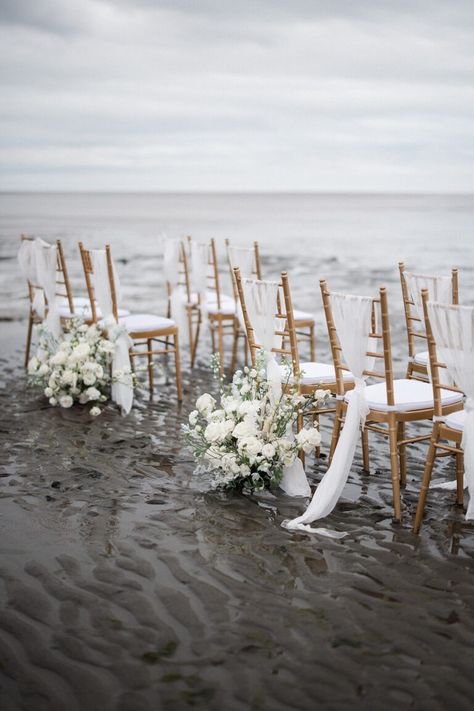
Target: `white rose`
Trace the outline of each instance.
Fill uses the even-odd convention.
[[[209,414],[209,419],[213,422],[219,422],[225,419],[225,411],[222,409],[217,409],[219,410],[215,410],[210,413]]]
[[[209,412],[213,409],[215,403],[215,399],[208,393],[204,393],[204,394],[200,396],[196,402],[196,408],[200,413],[205,414]]]
[[[52,396],[49,400],[49,403],[53,406],[57,405],[57,399],[53,397]]]
[[[38,372],[37,370],[38,375],[42,376],[46,375],[49,371],[50,370],[49,366],[45,363],[44,363],[39,367]]]
[[[233,474],[239,473],[239,466],[237,463],[236,456],[231,453],[226,453],[222,458],[221,466],[225,470],[229,470]],[[231,480],[234,477],[230,477]]]
[[[80,343],[72,350],[72,357],[76,360],[85,360],[90,352],[90,347],[88,343]]]
[[[275,456],[276,452],[276,449],[274,445],[270,443],[266,443],[262,448],[262,455],[267,459],[271,459]]]
[[[48,387],[47,386],[44,390],[44,394],[47,398],[51,398],[53,396],[53,392],[52,388]]]
[[[321,440],[321,436],[319,431],[315,427],[308,429],[302,429],[296,436],[296,440],[298,444],[305,452],[309,452],[320,444]]]
[[[314,393],[314,399],[319,400],[323,400],[327,399],[330,395],[331,394],[329,390],[319,389],[317,389]]]
[[[262,449],[262,444],[260,440],[255,436],[251,436],[243,439],[239,441],[239,447],[245,448],[249,456],[254,457],[260,453]]]
[[[222,406],[226,413],[230,413],[235,412],[239,409],[240,402],[238,399],[231,396],[227,396],[222,398]]]
[[[83,381],[85,385],[89,386],[93,385],[96,381],[96,377],[94,373],[90,371],[86,371],[83,376]]]
[[[98,363],[96,363],[95,366],[95,374],[97,379],[101,379],[103,377],[104,373],[103,367]]]
[[[32,374],[36,372],[39,366],[39,362],[38,358],[34,357],[32,357],[29,362],[28,365],[28,374]]]
[[[250,370],[249,377],[253,379],[257,377],[257,371],[253,368]]]
[[[218,422],[211,422],[206,428],[204,432],[204,436],[207,441],[213,443],[219,442],[221,440],[222,434],[221,424]]]
[[[100,393],[97,389],[93,387],[89,387],[85,392],[88,401],[93,400],[98,400],[100,397]]]
[[[238,439],[253,436],[255,433],[256,426],[254,421],[249,418],[245,418],[242,422],[238,423],[233,430],[232,435]]]
[[[65,385],[71,385],[75,384],[75,381],[77,378],[76,374],[71,370],[70,371],[69,369],[64,371],[61,377],[61,383]]]
[[[59,398],[59,405],[64,408],[70,408],[73,404],[73,398],[69,395],[64,395]]]
[[[101,410],[99,407],[95,406],[93,407],[92,407],[90,411],[90,415],[93,417],[95,417],[101,414]]]
[[[89,398],[88,397],[87,392],[81,392],[79,396],[79,402],[80,404],[84,404],[88,402]]]
[[[250,392],[251,388],[251,386],[247,383],[245,383],[241,386],[240,391],[242,395],[244,395]]]
[[[188,419],[189,419],[189,424],[193,427],[196,425],[198,418],[199,413],[197,412],[199,411],[195,410],[191,412]]]
[[[65,352],[60,350],[58,352],[53,355],[50,361],[52,365],[62,365],[66,362],[67,358],[67,356]]]
[[[260,407],[260,401],[256,400],[248,400],[244,401],[239,405],[238,412],[240,416],[252,415],[256,415]]]
[[[110,340],[104,339],[100,342],[100,343],[99,347],[101,351],[105,353],[111,354],[113,353],[115,349],[115,345]]]

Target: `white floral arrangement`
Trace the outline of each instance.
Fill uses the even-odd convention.
[[[229,489],[257,491],[277,486],[282,479],[284,467],[293,463],[300,449],[309,452],[320,444],[321,436],[316,425],[302,428],[296,436],[292,436],[292,427],[299,415],[325,401],[330,395],[328,390],[316,389],[311,398],[298,394],[298,382],[288,376],[280,397],[275,400],[265,374],[264,359],[259,356],[256,368],[245,368],[236,372],[230,385],[226,386],[221,383],[217,400],[209,393],[202,394],[196,402],[196,409],[189,414],[189,424],[183,426],[184,436],[198,463],[197,474],[205,472],[211,475],[214,486]]]
[[[41,329],[38,351],[28,364],[28,373],[31,383],[43,387],[43,392],[51,405],[69,409],[76,402],[91,405],[90,414],[94,417],[101,413],[100,405],[108,399],[111,381],[110,366],[115,347],[114,342],[105,337],[101,329],[94,325],[88,326],[78,319],[70,321],[69,331],[64,340],[56,340],[47,329]]]

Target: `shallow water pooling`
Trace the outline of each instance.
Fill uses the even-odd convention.
[[[386,442],[373,438],[371,475],[362,474],[359,452],[345,494],[325,524],[350,534],[339,542],[281,528],[282,520],[300,514],[305,503],[276,492],[253,497],[209,491],[193,475],[194,464],[180,441],[179,429],[198,394],[211,386],[207,369],[199,368],[186,384],[186,401],[181,409],[175,404],[172,386],[164,387],[153,402],[142,393],[130,416],[122,419],[111,406],[95,421],[79,408],[66,411],[45,407],[43,399],[25,388],[19,350],[2,364],[7,386],[2,391],[2,529],[0,641],[0,698],[5,709],[121,709],[312,709],[316,700],[325,708],[406,707],[420,709],[469,708],[470,702],[469,649],[473,641],[472,525],[466,524],[448,492],[431,492],[425,523],[419,538],[409,531],[424,460],[424,444],[410,448],[408,486],[403,493],[404,515],[402,526],[392,525],[390,474]],[[308,466],[311,483],[316,483],[327,468],[324,458]],[[323,421],[323,441],[328,442],[329,420]]]

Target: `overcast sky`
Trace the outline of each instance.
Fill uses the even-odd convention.
[[[171,190],[474,191],[474,0],[119,0],[0,0],[0,189],[65,190]]]

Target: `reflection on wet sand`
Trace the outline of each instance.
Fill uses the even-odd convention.
[[[470,708],[472,692],[470,652],[473,641],[473,530],[443,491],[431,492],[421,537],[412,536],[410,528],[426,451],[421,443],[410,449],[408,485],[403,494],[403,525],[392,525],[391,489],[387,448],[373,439],[371,474],[364,473],[358,455],[343,497],[327,523],[350,534],[340,542],[285,530],[280,522],[299,514],[305,504],[277,492],[248,497],[214,492],[193,476],[193,464],[180,439],[178,430],[198,392],[210,388],[208,370],[200,368],[186,385],[186,405],[180,410],[175,404],[171,386],[163,386],[154,401],[141,394],[129,418],[121,418],[111,406],[94,422],[80,408],[68,411],[53,410],[25,386],[18,352],[2,363],[6,385],[2,392],[2,529],[0,641],[0,700],[2,709],[36,711],[137,711],[153,709],[286,709],[408,708],[425,709]],[[317,484],[327,465],[324,457],[308,466],[311,482]],[[325,417],[323,438],[328,441],[330,421]],[[451,462],[444,462],[442,472],[454,474]]]

